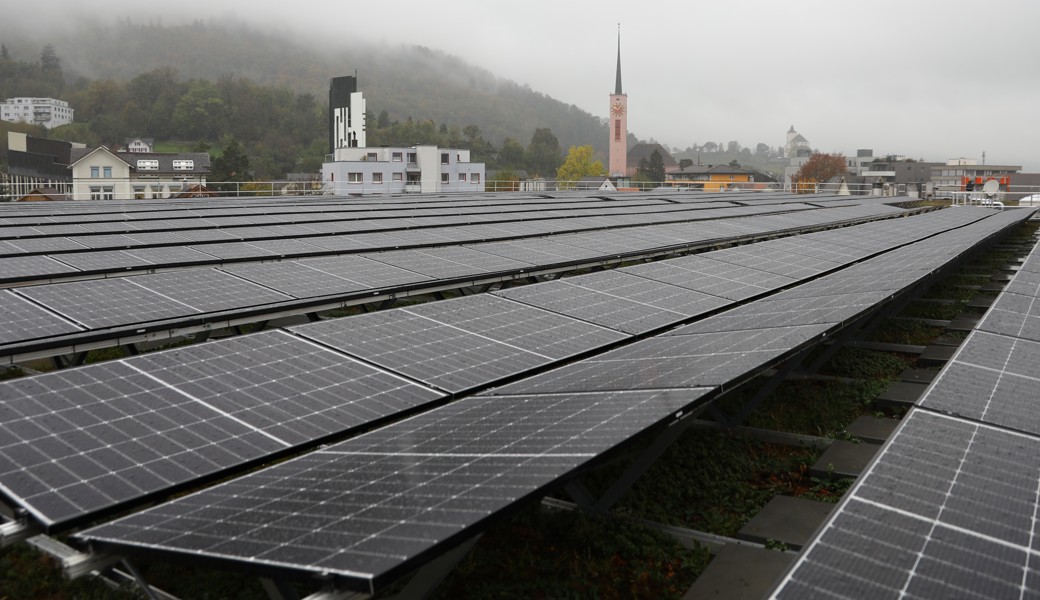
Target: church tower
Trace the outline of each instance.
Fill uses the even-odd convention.
[[[609,173],[609,177],[627,177],[627,95],[623,93],[622,87],[620,45],[620,24],[618,30],[618,44],[615,91],[610,96],[610,113]]]

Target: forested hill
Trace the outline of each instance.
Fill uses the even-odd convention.
[[[107,25],[87,24],[68,32],[55,32],[53,40],[46,30],[35,27],[15,30],[0,25],[0,39],[14,61],[40,61],[42,47],[52,44],[64,75],[65,97],[97,79],[126,83],[139,75],[170,67],[180,81],[244,79],[255,85],[284,88],[298,95],[312,94],[320,105],[325,105],[329,78],[358,72],[360,87],[367,97],[369,111],[377,116],[385,110],[390,121],[434,121],[437,125],[462,128],[476,124],[485,140],[498,147],[507,136],[526,146],[537,128],[550,128],[564,150],[571,145],[592,144],[598,151],[606,153],[606,127],[603,120],[584,111],[497,76],[437,50],[417,46],[368,44],[347,40],[329,42],[276,31],[261,31],[243,23],[197,21],[183,24],[144,23],[122,20]],[[7,95],[37,95],[0,85]],[[149,137],[155,134],[145,131],[131,134]]]

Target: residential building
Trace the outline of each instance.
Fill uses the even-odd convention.
[[[764,174],[741,167],[726,165],[703,166],[694,165],[666,174],[667,184],[673,187],[686,187],[708,191],[722,191],[733,188],[748,189],[748,184],[755,183],[757,178],[759,183],[763,183]]]
[[[103,146],[92,149],[74,149],[71,157],[72,185],[71,195],[73,200],[95,200],[169,198],[206,184],[206,178],[210,171],[210,157],[208,153],[149,153],[113,152]]]
[[[41,125],[48,129],[72,123],[74,118],[74,111],[66,101],[50,98],[17,97],[4,100],[0,105],[0,120],[11,122],[20,122]]]
[[[150,153],[154,151],[154,138],[127,138],[125,141],[125,152],[132,153]]]
[[[485,163],[471,163],[469,150],[420,145],[409,147],[384,147],[374,148],[352,147],[338,148],[334,154],[334,161],[323,164],[322,177],[328,191],[335,195],[454,192],[484,192]]]

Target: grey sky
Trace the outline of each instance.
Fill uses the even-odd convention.
[[[981,159],[985,150],[987,164],[1022,164],[1030,171],[1040,171],[1040,126],[1035,99],[1040,97],[1040,73],[1035,64],[1040,54],[1040,3],[1024,0],[963,1],[719,0],[712,2],[638,3],[607,0],[596,3],[537,0],[520,2],[397,0],[392,2],[320,1],[217,3],[180,0],[177,13],[210,20],[229,15],[271,27],[294,26],[308,35],[358,37],[390,44],[420,44],[458,55],[467,61],[605,118],[614,81],[617,22],[621,23],[624,88],[629,97],[629,129],[637,135],[680,148],[707,141],[781,145],[791,124],[822,152],[853,153],[859,148],[937,161],[957,157]],[[140,3],[112,0],[127,16],[140,15]]]

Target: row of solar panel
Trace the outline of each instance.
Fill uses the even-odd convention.
[[[721,387],[776,362],[899,291],[1025,216],[1006,214],[902,248],[790,290],[779,297],[756,301],[655,338],[651,338],[465,399],[283,463],[77,534],[78,539],[117,553],[154,552],[243,563],[337,578],[342,585],[370,592],[412,568],[424,558],[473,534],[473,528],[513,503],[534,496],[633,436],[678,417]],[[739,319],[779,311],[798,313],[803,323],[749,328]],[[879,287],[855,293],[827,294],[871,275]],[[416,362],[436,360],[438,348],[428,348]],[[791,300],[823,299],[799,308]],[[908,261],[918,266],[913,275],[903,274]],[[367,345],[360,341],[351,350],[367,352]],[[345,338],[327,338],[335,345]]]
[[[1040,596],[1038,522],[1040,507],[1040,414],[1037,410],[1040,353],[1040,251],[1035,250],[974,331],[969,336],[889,442],[776,591],[776,598],[836,597],[853,598],[914,597],[941,598],[1032,598]]]
[[[859,226],[846,231],[811,234],[797,248],[782,240],[502,291],[496,296],[478,296],[303,326],[292,330],[242,337],[0,384],[0,453],[4,457],[0,485],[11,497],[19,499],[42,524],[53,525],[81,518],[224,469],[438,399],[499,381],[571,356],[610,345],[627,336],[670,326],[729,304],[793,284],[797,279],[712,258],[751,255],[796,258],[810,252],[843,257],[847,263],[863,256],[848,249],[885,237],[882,230],[927,235],[991,214],[990,210],[966,209]],[[814,275],[844,264],[820,258]],[[385,376],[384,367],[422,386]],[[284,432],[302,422],[311,428],[292,435]],[[344,358],[339,351],[353,354],[364,363]],[[344,396],[359,401],[340,405]],[[204,295],[208,281],[197,289]]]
[[[606,196],[599,193],[584,192],[549,195],[500,194],[405,197],[351,197],[233,198],[115,202],[94,201],[90,202],[50,203],[46,206],[23,203],[0,204],[0,227],[66,224],[86,224],[113,221],[146,221],[150,220],[238,216],[285,215],[336,212],[379,215],[396,211],[407,211],[401,217],[411,213],[458,214],[458,210],[510,210],[541,207],[550,208],[579,208],[583,206],[622,206],[629,205],[648,206],[668,204],[699,204],[735,201],[753,203],[786,202],[792,200],[792,195],[784,192],[724,193],[682,193],[636,194],[628,192],[620,195]],[[846,202],[851,198],[821,194],[812,196],[813,203]],[[798,196],[795,201],[803,201],[806,196]]]
[[[300,256],[332,255],[345,252],[374,251],[407,247],[434,246],[549,235],[574,234],[612,228],[639,228],[672,223],[683,225],[703,222],[701,217],[679,216],[672,214],[661,219],[645,216],[582,218],[558,222],[551,221],[520,223],[506,222],[493,225],[463,225],[386,231],[319,233],[307,226],[293,225],[238,230],[237,234],[256,237],[247,241],[239,240],[225,230],[199,230],[195,232],[210,241],[201,242],[175,232],[129,236],[94,236],[93,241],[111,249],[83,250],[82,244],[72,238],[50,238],[11,242],[23,245],[33,244],[42,253],[0,258],[0,283],[37,280],[44,278],[77,277],[117,272],[224,263],[231,261],[258,261]],[[768,208],[724,209],[732,216],[748,217],[769,212]],[[721,217],[720,210],[710,210],[703,218]],[[884,214],[885,209],[874,209],[873,214]],[[799,210],[807,210],[806,205],[800,205]],[[152,245],[160,241],[165,245]]]
[[[111,328],[113,338],[120,332],[113,328],[135,327],[155,321],[202,318],[220,312],[215,318],[226,318],[227,311],[240,311],[266,305],[277,311],[300,299],[368,297],[376,290],[398,292],[419,286],[435,286],[452,279],[478,280],[502,273],[529,273],[565,265],[579,265],[617,257],[728,238],[735,239],[787,229],[802,221],[817,225],[876,215],[875,209],[852,207],[788,215],[774,215],[717,222],[649,226],[610,232],[596,232],[418,250],[400,250],[375,253],[226,266],[220,269],[198,268],[132,276],[30,286],[0,292],[0,346],[6,346],[4,356],[11,356],[33,342]],[[357,241],[357,236],[343,237],[343,241]],[[177,255],[177,251],[165,248],[166,254]]]

